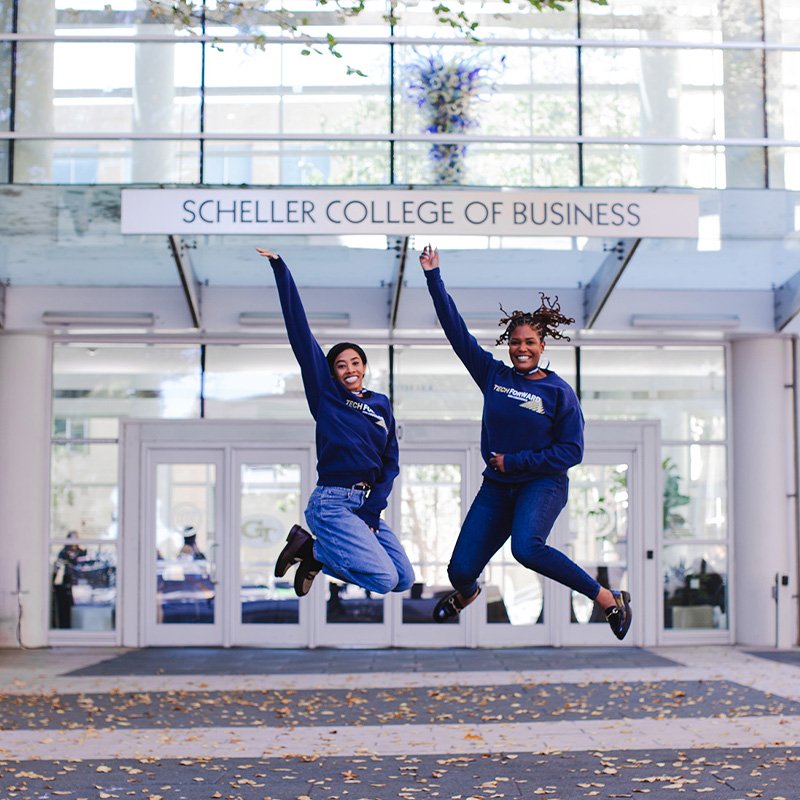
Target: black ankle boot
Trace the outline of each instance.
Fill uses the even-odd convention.
[[[283,577],[292,565],[300,562],[309,557],[313,558],[313,538],[310,533],[297,524],[290,529],[287,539],[287,543],[279,555],[275,565],[274,575],[279,578]]]

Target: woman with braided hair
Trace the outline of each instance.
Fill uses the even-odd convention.
[[[632,620],[629,593],[605,588],[564,554],[545,543],[568,497],[567,470],[582,461],[584,420],[578,400],[570,386],[554,372],[539,366],[546,338],[569,339],[558,329],[575,321],[562,314],[558,303],[541,294],[541,306],[533,312],[505,312],[499,324],[507,326],[496,344],[507,342],[511,368],[482,348],[468,330],[445,286],[440,275],[438,250],[426,245],[420,258],[439,321],[454,350],[484,394],[480,451],[487,465],[482,485],[465,519],[448,566],[448,576],[455,590],[438,602],[433,613],[435,622],[444,622],[456,616],[480,594],[478,578],[494,554],[511,538],[512,555],[521,565],[587,596],[602,608],[616,637],[623,640]]]

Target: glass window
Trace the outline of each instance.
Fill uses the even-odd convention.
[[[14,157],[14,181],[22,183],[44,184],[57,183],[90,183],[103,184],[144,183],[167,183],[190,184],[199,182],[200,141],[124,141],[57,140],[31,141],[20,139],[15,142]]]
[[[663,491],[663,518],[662,522],[665,539],[711,539],[724,540],[727,536],[727,483],[726,448],[722,446],[702,444],[693,444],[686,446],[663,447],[662,451]]]
[[[577,131],[577,62],[574,51],[561,48],[468,48],[451,45],[435,48],[398,48],[397,54],[395,127],[402,133],[417,134],[428,132],[485,135],[575,135]],[[467,183],[473,185],[563,185],[577,182],[577,148],[573,145],[488,144],[402,143],[396,147],[396,178],[403,183],[428,184]]]
[[[5,131],[10,130],[11,112],[11,81],[12,73],[11,71],[13,48],[12,44],[8,42],[0,42],[0,65],[2,65],[2,69],[0,69],[0,130]],[[0,24],[2,24],[2,6],[0,6]]]
[[[797,141],[800,137],[800,120],[795,112],[800,102],[800,52],[779,52],[766,53],[768,131],[771,137]],[[800,189],[800,148],[796,147],[770,149],[770,188],[784,188],[794,190]],[[800,37],[800,22],[796,22],[794,27]]]
[[[578,184],[578,145],[541,144],[478,143],[466,145],[462,156],[464,173],[459,182],[477,186],[516,186],[528,188],[532,186],[573,186]],[[423,185],[437,183],[433,166],[435,159],[433,146],[420,143],[398,143],[395,148],[395,178],[398,183]]]
[[[390,168],[389,147],[385,142],[359,142],[337,141],[313,142],[285,141],[245,141],[232,142],[207,142],[204,152],[204,183],[236,184],[243,183],[286,185],[321,185],[384,184],[389,183]]]
[[[663,549],[662,564],[664,584],[664,628],[669,629],[724,629],[728,627],[727,616],[727,550],[724,546],[704,545],[670,544]]]
[[[157,465],[155,515],[156,545],[154,556],[156,569],[156,623],[161,624],[214,624],[216,608],[218,540],[219,534],[216,528],[216,465],[208,463],[186,463],[174,464],[162,463]]]
[[[299,45],[270,46],[262,50],[246,46],[226,46],[223,50],[208,47],[206,57],[206,129],[211,132],[304,133],[364,133],[385,131],[389,128],[388,79],[389,48],[375,45],[340,45],[341,59],[315,55],[303,56]],[[347,65],[364,72],[365,76],[347,75]]]
[[[613,465],[582,463],[569,470],[570,486],[568,505],[568,532],[564,550],[587,572],[606,588],[629,589],[628,563],[629,537],[629,489],[628,482],[629,464],[623,463]],[[571,593],[571,621],[576,624],[589,624],[606,623],[605,613],[586,597],[573,589]]]
[[[482,393],[450,346],[429,346],[417,345],[412,347],[396,345],[394,366],[395,414],[398,419],[434,419],[477,420],[481,418],[483,403]],[[554,347],[547,349],[543,363],[569,383],[574,384],[575,373],[574,352],[572,348]],[[497,359],[507,361],[507,346],[493,347],[492,342],[485,342],[484,346]]]
[[[389,129],[388,74],[389,48],[382,46],[340,46],[341,59],[315,54],[303,56],[299,45],[270,46],[262,51],[249,45],[206,49],[205,130],[215,133],[279,133],[291,138],[294,134],[381,133]],[[210,141],[204,155],[204,182],[237,184],[245,182],[315,185],[389,182],[389,152],[386,144],[339,141],[302,142],[280,141],[272,142],[246,141],[223,143]],[[348,67],[362,71],[365,75],[347,74]]]
[[[51,591],[51,628],[90,631],[112,631],[115,627],[117,550],[115,546],[84,542],[74,531],[62,542],[52,544],[50,557]]]
[[[0,142],[0,185],[9,182],[10,177],[9,173],[10,163],[10,148],[11,146],[9,142]]]
[[[613,5],[602,7],[587,3],[581,6],[582,36],[593,38],[635,40],[709,41],[715,39],[720,27],[719,0],[696,0],[691,3],[665,3],[660,0],[614,0]]]
[[[311,419],[306,401],[299,367],[289,345],[208,345],[206,349],[204,391],[206,417],[220,419]],[[370,346],[365,347],[368,363],[365,387],[388,395],[388,352],[385,346]],[[321,344],[324,352],[333,344],[332,340]]]
[[[402,465],[400,478],[402,489],[401,542],[413,565],[417,580],[403,599],[403,624],[427,624],[431,622],[433,610],[438,601],[452,590],[447,574],[447,565],[461,525],[461,467],[457,464],[431,464],[418,463]],[[459,619],[455,618],[450,622],[457,623]]]
[[[59,444],[52,447],[51,460],[51,530],[53,537],[64,538],[71,532],[76,533],[82,538],[97,539],[113,539],[117,536],[118,506],[117,471],[118,448],[116,444]]]
[[[286,534],[300,517],[300,466],[296,464],[268,464],[248,463],[241,466],[240,518],[241,522],[240,577],[241,622],[247,624],[271,623],[276,624],[298,623],[299,619],[299,601],[294,591],[293,574],[277,580],[274,574],[275,563],[286,542]]]
[[[394,364],[395,415],[400,419],[481,419],[482,397],[479,389],[449,346],[396,346]]]
[[[201,44],[197,43],[98,42],[20,43],[17,49],[15,127],[18,131],[64,133],[199,132]],[[63,183],[196,182],[199,178],[199,143],[174,141],[30,141],[19,140],[14,159],[15,181],[34,183]],[[75,24],[97,15],[60,12],[58,24],[47,16],[29,21],[26,29],[48,35]],[[129,18],[117,29],[109,29],[107,18],[97,35],[129,33],[168,33],[173,30],[162,25],[148,26],[146,30],[131,28]],[[21,3],[21,20],[25,19],[26,3]],[[117,15],[109,9],[105,12],[112,18]]]
[[[112,438],[118,436],[118,418],[123,417],[160,418],[193,418],[199,416],[200,376],[199,347],[156,345],[58,344],[54,345],[53,364],[53,407],[54,435],[80,430],[84,438]]]
[[[581,348],[581,375],[582,407],[588,419],[660,419],[662,440],[708,441],[724,439],[726,435],[725,416],[725,367],[724,348],[654,347],[607,348],[588,346]]]

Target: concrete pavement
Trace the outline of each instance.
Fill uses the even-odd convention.
[[[531,648],[492,650],[221,650],[212,648],[125,650],[69,648],[29,651],[0,651],[0,795],[4,798],[230,798],[234,800],[407,800],[430,797],[490,800],[494,798],[674,798],[676,793],[732,800],[754,797],[800,800],[800,651],[756,652],[730,647],[641,649],[611,648]]]

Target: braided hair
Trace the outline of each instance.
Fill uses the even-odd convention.
[[[543,341],[547,337],[554,339],[564,339],[569,341],[570,337],[558,330],[559,326],[573,324],[575,319],[562,315],[557,295],[552,302],[550,298],[540,291],[541,304],[539,308],[532,312],[526,312],[515,310],[509,314],[500,304],[500,310],[505,316],[497,324],[506,326],[505,330],[497,340],[495,344],[499,345],[508,340],[515,329],[522,325],[528,325],[536,330]]]

